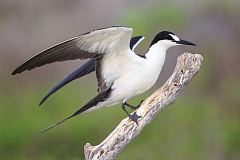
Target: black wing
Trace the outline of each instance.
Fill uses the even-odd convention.
[[[75,70],[66,77],[50,90],[48,94],[42,99],[39,105],[39,106],[49,98],[49,96],[50,96],[58,90],[67,84],[74,80],[90,73],[94,71],[95,71],[95,59],[92,59],[88,61]]]
[[[83,59],[90,58],[96,56],[96,53],[90,53],[86,51],[80,50],[77,46],[77,44],[78,42],[77,37],[61,43],[55,46],[45,50],[34,56],[18,67],[11,73],[14,75],[20,73],[27,70],[30,70],[34,68],[39,67],[43,65],[55,62],[59,62],[69,60],[79,59]]]
[[[105,54],[109,53],[114,49],[118,49],[118,46],[124,47],[121,49],[125,49],[129,47],[128,45],[130,41],[132,33],[132,29],[124,27],[111,27],[108,28],[97,30],[83,34],[79,36],[66,41],[59,44],[43,51],[36,55],[31,58],[12,72],[13,75],[28,70],[47,64],[55,62],[59,62],[68,60],[94,58],[97,54]]]
[[[55,86],[49,92],[41,101],[39,105],[43,104],[51,95],[61,88],[74,80],[92,72],[95,71],[95,66],[96,60],[94,59],[89,60],[89,61],[82,65],[67,76]],[[129,46],[132,51],[144,38],[143,36],[135,36],[137,37],[132,37]]]

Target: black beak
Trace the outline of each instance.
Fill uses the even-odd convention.
[[[191,45],[195,46],[197,45],[193,43],[185,40],[182,40],[182,39],[176,43],[186,45]]]

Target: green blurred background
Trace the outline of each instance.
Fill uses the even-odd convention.
[[[41,99],[53,85],[83,62],[77,61],[58,63],[46,66],[15,76],[10,75],[13,69],[35,53],[57,43],[90,30],[113,25],[123,25],[133,27],[134,35],[142,35],[146,37],[145,41],[138,46],[137,51],[142,54],[146,51],[149,44],[156,33],[163,30],[170,30],[185,39],[196,43],[198,47],[176,47],[169,50],[163,70],[158,82],[152,90],[131,100],[131,104],[136,104],[162,85],[172,73],[178,56],[186,51],[203,55],[204,59],[203,65],[199,73],[193,80],[184,92],[172,106],[161,112],[150,125],[146,127],[143,131],[121,154],[117,159],[155,160],[159,159],[174,160],[240,160],[240,67],[239,63],[240,57],[239,49],[240,35],[240,0],[234,0],[170,0],[166,1],[148,0],[84,0],[0,0],[0,119],[0,159],[14,159],[19,160],[34,159],[38,160],[71,159],[83,159],[83,147],[85,143],[89,142],[93,145],[101,142],[126,115],[122,111],[120,105],[81,115],[42,135],[39,131],[51,124],[60,120],[73,113],[96,94],[96,83],[94,73],[74,82],[58,92],[53,96],[39,109],[38,104]]]

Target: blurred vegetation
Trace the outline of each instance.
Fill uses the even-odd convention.
[[[148,34],[152,34],[152,31],[156,30],[160,30],[159,25],[159,23],[162,23],[160,28],[167,28],[170,30],[174,29],[181,27],[184,23],[184,11],[176,6],[174,6],[167,4],[169,5],[159,6],[157,5],[150,8],[149,9],[143,8],[136,9],[131,11],[127,12],[127,15],[122,18],[121,22],[127,26],[132,26],[134,29],[134,34],[141,34],[143,33]]]
[[[140,160],[149,159],[170,159],[219,160],[238,160],[240,156],[240,107],[239,62],[240,54],[238,53],[240,37],[240,21],[236,21],[240,13],[239,1],[223,1],[213,2],[203,1],[196,4],[188,0],[165,3],[154,3],[145,8],[145,4],[136,6],[126,4],[126,8],[117,21],[134,28],[134,35],[144,34],[146,41],[139,47],[141,52],[145,50],[155,33],[166,28],[172,30],[197,43],[199,48],[191,49],[187,48],[171,50],[164,69],[162,74],[166,76],[154,87],[157,88],[170,75],[175,64],[176,58],[182,52],[190,50],[194,53],[201,53],[204,57],[204,63],[199,73],[186,90],[172,106],[161,112],[157,118],[148,126],[143,131],[121,154],[117,159],[136,159]],[[66,117],[71,114],[96,94],[96,83],[93,76],[86,77],[71,84],[58,92],[39,108],[38,104],[41,98],[55,82],[61,79],[68,69],[46,67],[41,70],[37,70],[14,77],[10,76],[10,72],[16,65],[17,59],[24,50],[18,49],[17,45],[9,46],[2,46],[1,63],[0,88],[0,159],[14,159],[18,160],[33,159],[37,160],[72,159],[83,159],[83,147],[85,143],[89,142],[93,145],[101,142],[126,115],[122,111],[120,105],[81,115],[68,121],[62,125],[44,134],[38,133],[45,127]],[[153,89],[147,93],[129,101],[134,105],[152,93]],[[0,17],[6,17],[8,13],[3,13]],[[59,28],[57,34],[64,29]],[[34,50],[30,50],[28,54],[32,54]],[[0,27],[5,25],[1,22]],[[184,8],[183,4],[189,6]],[[67,9],[71,8],[70,4]]]

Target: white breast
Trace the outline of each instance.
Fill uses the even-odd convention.
[[[156,45],[151,47],[151,48],[147,53],[145,58],[140,57],[131,51],[129,50],[124,53],[116,53],[108,55],[104,61],[102,67],[102,74],[105,80],[113,82],[111,98],[111,102],[120,101],[125,101],[135,96],[143,93],[152,87],[156,82],[158,78],[165,60],[166,51],[157,45]]]
[[[154,63],[148,59],[145,59],[134,54],[130,55],[132,56],[126,57],[119,57],[117,62],[115,63],[118,63],[118,74],[115,79],[112,87],[113,91],[113,97],[115,97],[117,101],[118,100],[125,101],[135,96],[143,93],[149,89],[154,85],[157,80],[161,70],[165,58],[164,54],[161,58],[162,62]]]

